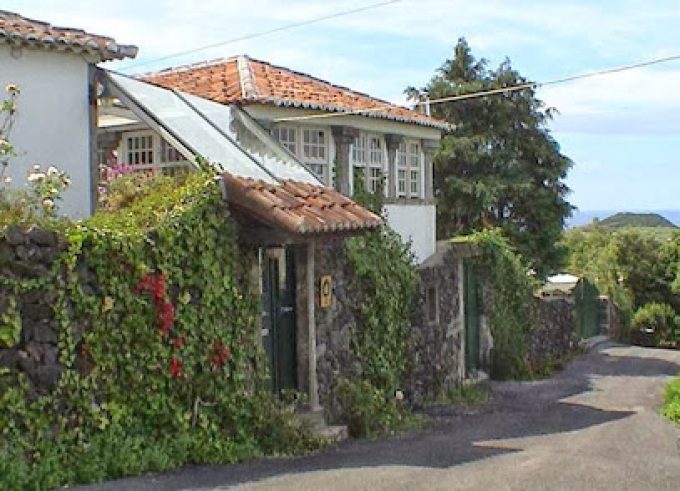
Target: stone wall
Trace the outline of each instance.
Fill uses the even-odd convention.
[[[330,421],[337,421],[340,416],[341,408],[335,388],[339,377],[361,372],[360,364],[353,355],[350,344],[353,330],[357,324],[357,308],[361,301],[353,284],[354,274],[345,250],[343,239],[318,242],[316,251],[315,272],[315,283],[317,303],[315,311],[317,351],[317,376],[320,403],[324,408]],[[332,303],[330,307],[322,308],[318,305],[320,277],[324,275],[332,275],[333,287]]]
[[[539,371],[555,362],[563,360],[576,350],[579,344],[579,339],[576,333],[575,311],[573,302],[563,298],[552,299],[548,298],[542,299],[537,298],[532,316],[534,320],[528,342],[528,361],[533,370]]]
[[[436,398],[445,391],[454,387],[464,378],[464,363],[462,351],[463,341],[463,323],[460,315],[462,295],[460,290],[461,284],[459,275],[460,259],[451,248],[440,247],[438,251],[419,268],[419,281],[417,301],[411,316],[412,342],[410,352],[412,365],[407,388],[410,400],[417,404],[426,399]],[[436,309],[431,305],[434,300]]]
[[[61,372],[58,360],[58,351],[59,323],[55,316],[56,294],[38,287],[20,293],[13,291],[12,284],[21,280],[35,280],[38,286],[41,279],[48,279],[55,260],[67,245],[56,233],[37,228],[23,230],[17,227],[10,227],[0,239],[0,316],[1,322],[0,329],[11,329],[10,324],[18,323],[20,332],[17,345],[7,346],[0,343],[0,367],[15,368],[25,373],[34,391],[40,393],[48,391],[56,385]]]

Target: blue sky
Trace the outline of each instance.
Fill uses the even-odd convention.
[[[541,81],[680,53],[680,11],[677,1],[510,1],[405,0],[380,8],[127,70],[133,73],[243,53],[304,72],[399,103],[405,102],[402,92],[407,85],[423,86],[448,55],[459,36],[467,38],[476,56],[485,58],[494,66],[507,57],[528,78]],[[570,200],[582,210],[601,209],[639,210],[680,208],[680,171],[678,153],[680,149],[680,61],[541,89],[538,95],[561,112],[550,126],[564,153],[575,161],[567,182],[573,190]],[[136,64],[181,51],[372,3],[376,0],[286,0],[177,0],[172,2],[120,0],[114,3],[73,0],[65,1],[5,0],[0,8],[64,26],[78,27],[115,37],[119,43],[138,45],[141,51]],[[123,71],[131,62],[116,62],[107,65]]]

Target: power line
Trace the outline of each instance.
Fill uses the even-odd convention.
[[[479,98],[497,94],[509,93],[530,88],[536,88],[565,83],[588,78],[612,74],[668,62],[680,60],[680,55],[674,55],[632,64],[623,65],[606,69],[551,80],[544,82],[529,82],[512,86],[435,99],[427,101],[417,101],[412,105],[417,106],[434,104]],[[359,109],[351,111],[336,113],[331,113],[283,118],[276,119],[275,122],[279,122],[312,119],[318,119],[339,116],[362,114],[369,112],[378,112],[395,106],[392,104],[382,106]]]
[[[126,71],[136,67],[143,66],[162,61],[225,45],[268,35],[299,27],[310,25],[315,23],[365,11],[392,4],[398,3],[404,0],[391,0],[370,4],[365,6],[338,12],[298,22],[285,25],[268,30],[248,34],[220,42],[191,49],[184,51],[171,54],[158,58],[126,66],[119,69],[121,71]]]

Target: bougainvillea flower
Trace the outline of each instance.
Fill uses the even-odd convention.
[[[182,361],[178,359],[173,357],[169,363],[169,369],[171,377],[176,378],[180,378],[183,374],[183,365]]]

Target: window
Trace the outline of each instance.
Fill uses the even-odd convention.
[[[411,141],[405,141],[399,144],[397,155],[397,197],[421,198],[421,155],[419,143]]]
[[[153,133],[149,132],[138,132],[125,135],[124,140],[124,150],[123,154],[124,160],[124,164],[133,166],[138,165],[148,165],[154,163],[154,143]]]
[[[316,128],[304,128],[289,126],[278,126],[272,129],[272,134],[278,141],[301,161],[305,163],[322,181],[328,184],[330,183],[328,140],[328,133],[324,129]]]
[[[186,165],[187,159],[175,148],[160,137],[159,135],[152,131],[123,132],[118,152],[118,164],[128,166],[142,170],[162,170],[167,173],[174,174],[177,169]],[[110,161],[105,163],[110,166]]]
[[[280,126],[273,129],[272,133],[284,147],[288,149],[292,154],[297,155],[297,147],[296,128],[284,126]]]
[[[183,162],[187,160],[179,151],[164,140],[160,138],[160,161],[164,163]]]
[[[352,162],[355,179],[363,179],[366,189],[372,192],[378,191],[382,185],[384,162],[384,145],[381,137],[373,134],[361,133],[354,141],[352,148]]]
[[[328,182],[327,169],[328,168],[326,132],[319,129],[308,129],[306,128],[302,130],[302,160],[309,165],[313,172],[325,182]]]
[[[426,293],[426,310],[427,322],[430,324],[436,324],[438,321],[438,293],[436,287],[432,286],[427,288]]]

